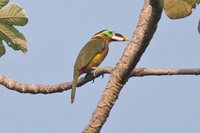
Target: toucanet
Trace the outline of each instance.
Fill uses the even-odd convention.
[[[99,66],[107,55],[109,50],[109,43],[113,41],[128,41],[128,38],[122,34],[116,33],[111,30],[106,29],[99,32],[94,35],[85,46],[81,49],[74,65],[74,69],[72,86],[71,97],[71,103],[73,103],[75,98],[75,94],[79,76],[84,73],[88,73],[90,72]]]

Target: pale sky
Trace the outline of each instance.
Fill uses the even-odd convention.
[[[28,53],[24,54],[13,50],[7,47],[7,54],[1,58],[0,64],[1,68],[0,73],[10,78],[24,83],[43,84],[56,84],[71,81],[73,73],[73,66],[79,51],[95,33],[103,29],[109,29],[127,35],[130,39],[137,23],[140,11],[143,5],[143,0],[128,0],[124,1],[106,0],[97,1],[91,0],[76,0],[72,1],[62,0],[57,1],[49,0],[36,1],[18,0],[11,0],[22,6],[27,11],[29,18],[29,22],[27,26],[17,28],[27,37],[29,45]],[[124,87],[106,123],[102,128],[101,133],[168,133],[200,133],[200,76],[149,76],[131,78]],[[75,105],[70,103],[70,91],[66,91],[61,93],[45,95],[41,94],[23,94],[9,90],[0,85],[0,133],[80,133],[87,124],[106,85],[110,75],[105,75],[103,79],[97,78],[94,83],[90,82],[77,89]],[[171,20],[163,13],[162,17],[157,30],[149,46],[136,67],[159,68],[200,68],[200,64],[199,60],[200,54],[200,36],[197,29],[200,9],[197,6],[192,15],[184,19],[176,20]],[[110,46],[110,52],[104,61],[100,66],[114,66],[120,58],[127,43],[112,42]]]

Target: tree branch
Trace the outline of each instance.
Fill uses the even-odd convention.
[[[11,90],[13,90],[17,91],[21,93],[41,94],[48,94],[62,92],[66,90],[70,90],[71,88],[71,83],[73,82],[69,82],[61,83],[57,85],[46,85],[34,84],[30,84],[18,82],[14,80],[8,78],[2,75],[0,75],[0,84]],[[134,68],[136,69],[132,70],[130,77],[135,77],[152,76],[171,75],[200,75],[200,68],[186,69],[159,69],[141,68]],[[102,75],[107,74],[111,74],[114,69],[115,68],[109,67],[103,67],[99,69],[95,72],[95,75],[97,76],[91,75],[87,77],[83,77],[79,79],[78,84],[79,87],[89,82]]]
[[[140,15],[139,21],[135,32],[131,40],[128,44],[120,60],[115,67],[109,81],[95,110],[93,113],[91,118],[88,124],[85,128],[83,132],[84,133],[97,133],[99,132],[106,121],[113,106],[117,99],[122,88],[127,81],[129,77],[131,72],[135,67],[148,45],[156,30],[158,22],[160,19],[162,11],[162,8],[160,4],[160,0],[145,0],[145,3]]]
[[[130,77],[136,76],[138,77],[147,76],[151,76],[155,75],[153,76],[169,75],[200,75],[200,68],[186,69],[188,68],[178,69],[157,69],[141,68],[137,68],[135,69],[131,72],[131,76]]]

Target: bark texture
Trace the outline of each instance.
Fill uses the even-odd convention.
[[[153,36],[155,32],[162,13],[162,8],[160,4],[160,0],[145,0],[144,6],[141,12],[137,26],[135,31],[131,40],[128,44],[120,60],[115,67],[112,73],[109,81],[104,92],[103,93],[101,98],[97,105],[96,109],[93,113],[91,118],[88,124],[85,128],[83,132],[84,133],[99,133],[103,125],[106,121],[113,106],[118,98],[120,92],[122,88],[127,81],[131,73],[132,69],[134,69],[148,45]]]

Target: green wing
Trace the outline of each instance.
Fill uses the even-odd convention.
[[[100,52],[104,49],[105,45],[105,42],[103,40],[97,39],[93,39],[89,41],[81,50],[78,56],[75,64],[76,68],[80,69],[83,68],[88,65],[93,58]]]
[[[81,50],[76,60],[76,62],[74,66],[74,73],[72,86],[71,97],[71,103],[73,103],[75,98],[75,94],[78,80],[78,78],[80,75],[81,74],[79,70],[87,66],[90,62],[95,56],[96,55],[103,50],[105,46],[105,42],[102,40],[97,39],[93,39],[89,41]]]

